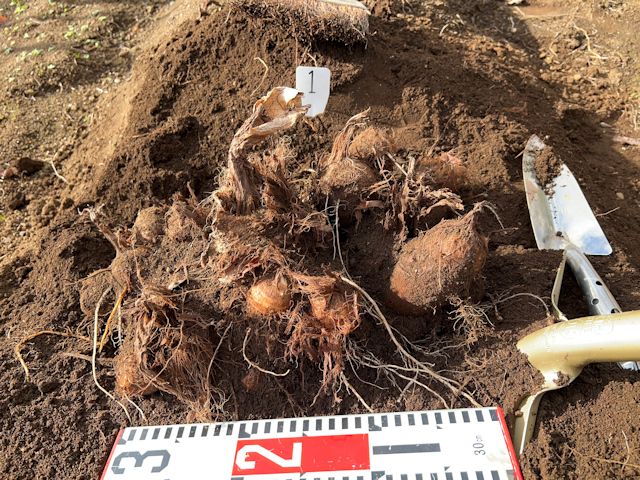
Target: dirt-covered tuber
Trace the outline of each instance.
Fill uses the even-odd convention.
[[[467,296],[474,281],[479,275],[487,256],[487,239],[476,231],[477,217],[483,206],[480,202],[464,217],[452,220],[444,220],[424,234],[411,240],[406,244],[392,273],[389,291],[387,297],[387,305],[399,313],[407,315],[420,315],[441,307],[454,298],[462,298]]]
[[[366,125],[368,110],[352,117],[341,132],[337,135],[330,153],[320,163],[321,175],[318,186],[322,204],[324,199],[328,199],[329,205],[337,208],[341,226],[347,226],[351,224],[354,212],[371,194],[371,187],[381,179],[375,172],[382,168],[386,154],[394,150],[393,141],[391,137],[381,130],[370,127],[358,133]]]

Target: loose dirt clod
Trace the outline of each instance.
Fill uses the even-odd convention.
[[[392,308],[400,313],[410,315],[421,315],[437,309],[456,297],[466,298],[473,282],[478,276],[487,256],[487,239],[479,234],[475,228],[477,217],[483,206],[480,202],[466,215],[459,219],[443,221],[420,237],[413,239],[406,244],[392,273],[387,303]]]
[[[537,177],[541,187],[545,189],[549,194],[553,194],[553,188],[555,180],[560,173],[563,163],[555,153],[551,146],[546,145],[535,158],[535,163],[534,165]]]
[[[260,383],[261,377],[260,371],[254,368],[251,368],[247,374],[243,377],[242,382],[243,386],[249,391],[255,390],[259,387]]]

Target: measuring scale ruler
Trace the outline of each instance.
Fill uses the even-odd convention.
[[[464,409],[246,421],[209,424],[192,424],[149,427],[131,427],[120,430],[101,480],[192,480],[196,479],[229,480],[516,480],[522,479],[502,411],[498,408]]]

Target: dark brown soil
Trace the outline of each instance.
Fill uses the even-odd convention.
[[[553,189],[554,181],[559,174],[562,166],[561,160],[553,153],[553,149],[549,146],[545,146],[536,156],[535,161],[535,167],[536,175],[541,186],[551,193]]]
[[[463,199],[467,209],[480,199],[492,203],[501,222],[487,212],[480,217],[478,229],[491,240],[482,273],[485,294],[479,303],[447,307],[430,316],[400,317],[382,306],[383,313],[415,355],[462,384],[479,404],[502,406],[512,428],[519,401],[541,383],[516,347],[518,339],[547,325],[550,292],[562,254],[537,250],[527,211],[519,155],[530,135],[548,136],[555,153],[571,168],[614,249],[612,256],[591,259],[624,310],[638,310],[640,150],[611,141],[615,134],[638,138],[640,9],[636,3],[533,0],[526,6],[510,7],[498,0],[402,2],[366,2],[372,11],[368,43],[347,46],[326,40],[304,41],[272,21],[211,4],[210,15],[200,18],[200,2],[58,2],[28,1],[23,12],[3,0],[0,44],[0,123],[3,133],[0,172],[27,166],[10,175],[0,173],[0,346],[1,478],[98,478],[118,429],[130,424],[121,408],[94,386],[89,360],[93,335],[95,305],[106,290],[101,326],[121,294],[103,272],[117,255],[113,246],[81,210],[99,206],[111,228],[125,232],[144,207],[168,208],[176,191],[190,198],[189,185],[200,201],[216,188],[234,134],[250,114],[255,101],[276,85],[294,86],[296,65],[322,65],[332,70],[332,94],[316,133],[304,123],[287,133],[293,154],[287,164],[301,185],[312,184],[319,160],[330,150],[333,139],[350,117],[371,107],[371,124],[393,132],[399,161],[447,154],[460,160],[469,173],[471,192]],[[640,384],[637,373],[620,370],[616,364],[590,365],[572,384],[543,396],[534,437],[520,460],[525,478],[631,478],[640,475]],[[232,298],[210,298],[186,296],[186,308],[222,328],[212,332],[213,346],[220,342],[213,373],[219,401],[207,420],[220,420],[364,412],[361,402],[346,390],[322,390],[322,366],[302,356],[297,363],[284,357],[285,325],[243,318],[243,308]],[[371,208],[360,222],[338,232],[347,273],[381,303],[402,243],[395,232],[382,229],[383,213]],[[427,391],[380,374],[373,368],[346,360],[343,374],[375,411],[442,408],[442,402]],[[134,424],[166,424],[205,419],[189,404],[161,391],[134,398],[147,420],[131,408]],[[200,237],[185,235],[184,249],[145,259],[140,277],[158,283],[190,281],[181,277],[180,262],[191,260]],[[401,361],[384,328],[366,313],[348,341],[387,364]],[[567,273],[559,306],[569,318],[588,315],[577,282]],[[116,391],[113,360],[117,351],[117,334],[98,358],[98,380],[108,391]],[[339,272],[343,268],[330,243],[313,253],[313,263]],[[450,407],[469,407],[470,401],[423,377]],[[41,331],[65,332],[77,336],[39,335],[20,346],[31,375],[27,377],[14,352],[21,339]],[[408,233],[413,237],[452,213],[448,210],[417,220]],[[282,378],[258,372],[243,357],[267,370],[290,373]],[[163,237],[151,221],[136,234]]]

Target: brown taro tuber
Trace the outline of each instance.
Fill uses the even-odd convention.
[[[135,243],[144,244],[155,244],[160,236],[164,234],[165,224],[165,218],[166,209],[161,207],[150,207],[140,211],[138,214],[132,229],[132,233],[134,236]]]
[[[477,217],[484,203],[479,203],[466,215],[458,219],[443,221],[420,237],[412,239],[406,244],[392,273],[390,289],[387,298],[387,305],[399,313],[409,315],[421,315],[443,306],[452,299],[468,296],[474,280],[478,277],[486,259],[488,250],[487,239],[478,233],[475,228]]]
[[[374,170],[374,165],[377,170],[383,166],[385,155],[393,150],[393,143],[391,138],[382,131],[375,129],[364,130],[360,135],[355,136],[357,132],[363,128],[367,120],[368,110],[350,118],[343,130],[337,135],[330,153],[320,163],[321,177],[319,181],[319,191],[323,198],[328,197],[328,201],[331,206],[337,207],[340,223],[343,227],[350,225],[355,211],[371,193],[371,187],[380,180]]]
[[[440,189],[445,188],[457,193],[471,190],[470,175],[468,170],[460,159],[448,153],[443,153],[438,157],[421,159],[419,163],[416,167],[417,172],[423,171],[428,172],[434,187]]]
[[[283,275],[276,275],[275,277],[262,279],[254,284],[249,291],[247,298],[247,303],[250,311],[263,316],[268,316],[283,312],[289,309],[292,303],[292,297],[289,282]]]

